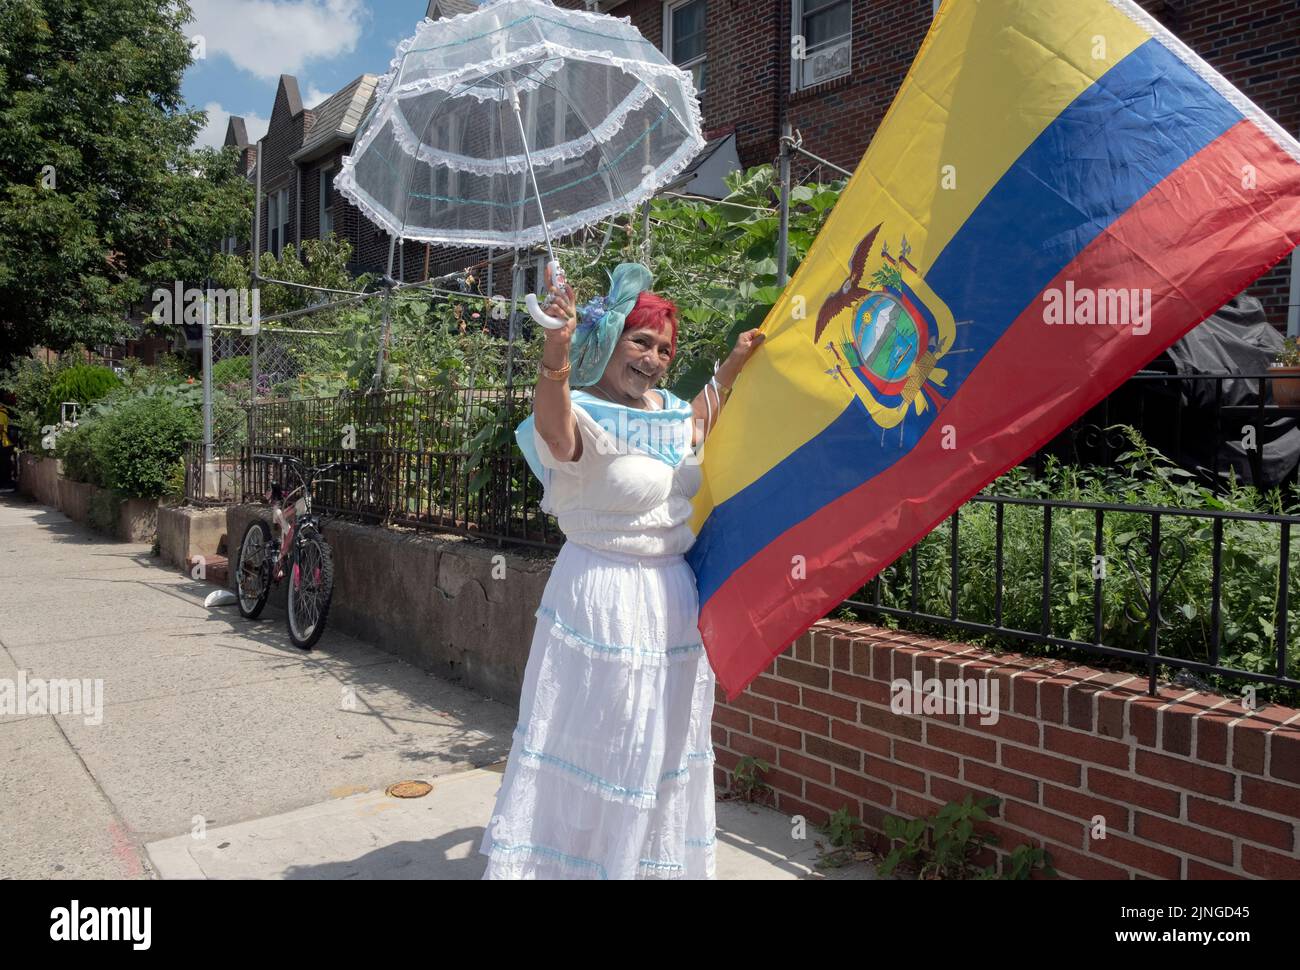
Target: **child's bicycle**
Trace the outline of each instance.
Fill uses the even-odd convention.
[[[274,539],[266,523],[259,518],[249,524],[241,543],[235,569],[237,601],[241,616],[255,620],[265,607],[271,587],[290,575],[287,599],[287,627],[293,645],[308,650],[321,638],[329,608],[333,585],[332,553],[321,532],[320,517],[311,510],[312,490],[324,472],[361,469],[361,464],[336,462],[317,467],[307,467],[300,458],[282,455],[256,454],[251,457],[276,463],[282,471],[291,470],[299,483],[286,494],[282,480],[273,483],[266,498],[272,509],[278,535]]]

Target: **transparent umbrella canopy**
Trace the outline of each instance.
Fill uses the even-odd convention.
[[[425,22],[399,46],[390,71],[378,84],[374,104],[335,183],[340,192],[395,239],[515,248],[544,243],[639,205],[686,168],[705,143],[691,75],[674,65],[626,19],[556,7],[547,0],[496,0],[467,15]]]

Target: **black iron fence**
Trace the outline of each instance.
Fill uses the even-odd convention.
[[[190,504],[202,507],[223,506],[240,501],[242,493],[240,489],[241,467],[238,452],[215,446],[208,450],[201,441],[186,444],[182,457],[185,470],[185,495]]]
[[[256,499],[267,491],[275,468],[252,457],[257,454],[290,454],[315,467],[334,462],[359,463],[363,469],[329,476],[315,491],[315,507],[324,512],[417,528],[460,533],[517,544],[557,547],[563,539],[552,518],[540,511],[541,489],[514,442],[514,428],[531,410],[531,388],[466,388],[448,384],[425,390],[346,395],[335,398],[262,404],[250,408],[249,444],[241,451],[240,460],[240,494]]]
[[[1077,649],[1145,668],[1152,693],[1161,665],[1184,672],[1180,681],[1196,687],[1227,688],[1241,680],[1300,691],[1300,668],[1291,642],[1300,623],[1300,583],[1291,564],[1293,548],[1300,536],[1300,520],[1297,516],[983,495],[975,497],[845,604],[913,625],[944,627],[999,641]]]

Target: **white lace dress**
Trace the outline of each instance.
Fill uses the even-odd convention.
[[[675,467],[639,453],[615,454],[606,431],[579,404],[582,394],[574,393],[574,410],[583,439],[583,455],[577,462],[557,462],[537,436],[538,458],[552,471],[543,507],[555,514],[566,538],[544,591],[526,668],[514,740],[480,852],[488,856],[485,879],[715,879],[715,800],[711,730],[715,682],[698,630],[698,600],[694,576],[683,556],[695,538],[689,528],[690,500],[700,484],[699,466],[687,460]]]

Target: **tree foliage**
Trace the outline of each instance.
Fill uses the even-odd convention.
[[[190,150],[205,115],[184,105],[180,77],[192,59],[183,27],[190,17],[188,4],[174,0],[5,0],[0,7],[0,351],[6,359],[40,344],[60,351],[78,343],[106,343],[130,331],[127,315],[157,284],[202,279],[211,253],[226,236],[243,233],[252,191],[235,171],[231,151]]]

